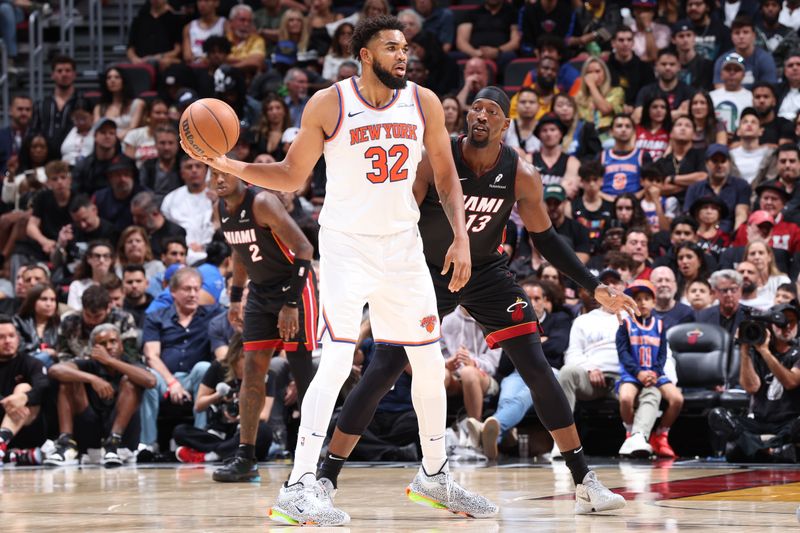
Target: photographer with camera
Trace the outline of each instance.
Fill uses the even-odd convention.
[[[736,332],[741,356],[739,381],[746,392],[751,396],[750,411],[747,416],[736,415],[723,408],[715,408],[709,414],[709,426],[714,433],[726,442],[726,459],[730,462],[768,461],[777,462],[796,462],[796,443],[800,442],[800,348],[796,340],[800,311],[796,301],[789,304],[778,304],[764,312],[749,311]]]
[[[183,424],[176,427],[172,436],[178,446],[175,453],[178,460],[185,463],[213,462],[231,457],[239,445],[239,395],[244,369],[244,355],[241,334],[235,332],[231,339],[229,349],[223,361],[214,361],[206,372],[198,389],[194,407],[195,412],[208,411],[208,424],[205,429],[196,428],[191,424]],[[265,390],[266,400],[260,415],[255,450],[257,460],[265,460],[272,440],[272,431],[267,423],[271,412],[274,396],[274,381],[268,378]]]

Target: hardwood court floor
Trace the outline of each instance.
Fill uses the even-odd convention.
[[[795,512],[800,501],[800,467],[746,467],[688,462],[669,464],[609,464],[595,468],[604,483],[630,500],[625,510],[592,516],[574,516],[570,475],[562,463],[552,467],[521,464],[481,467],[453,464],[456,481],[493,499],[502,509],[495,520],[471,520],[413,504],[405,499],[404,489],[416,471],[409,465],[352,465],[343,469],[336,503],[352,515],[351,525],[330,531],[399,532],[403,531],[485,533],[500,531],[525,532],[550,532],[693,531],[777,532],[800,531]],[[213,467],[194,466],[124,467],[111,471],[96,467],[50,469],[0,467],[0,530],[4,533],[62,531],[79,533],[98,532],[171,531],[182,533],[236,531],[291,531],[295,529],[267,521],[266,511],[288,473],[288,465],[261,465],[261,484],[221,485],[210,480]]]

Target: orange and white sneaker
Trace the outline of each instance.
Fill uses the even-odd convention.
[[[659,457],[668,458],[675,458],[676,454],[668,442],[668,433],[664,432],[661,433],[653,432],[650,437],[649,442],[652,447],[654,454]]]

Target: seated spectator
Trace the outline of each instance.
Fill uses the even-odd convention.
[[[56,349],[60,319],[55,289],[48,283],[40,283],[28,290],[18,312],[13,319],[19,335],[19,354],[36,358],[47,367],[51,366],[56,359],[57,354]]]
[[[630,115],[616,115],[611,123],[610,133],[613,140],[613,147],[603,151],[600,160],[605,167],[604,179],[601,191],[603,198],[609,201],[613,201],[615,197],[623,193],[635,193],[641,190],[641,167],[652,163],[648,152],[635,147],[635,125]]]
[[[730,154],[727,146],[715,144],[710,146],[706,152],[706,162],[708,173],[708,179],[693,184],[687,190],[684,202],[684,211],[688,211],[697,198],[709,196],[718,196],[728,208],[728,216],[720,221],[720,228],[724,231],[730,233],[746,221],[750,210],[749,206],[751,190],[746,181],[731,174]]]
[[[679,80],[680,65],[678,61],[677,53],[671,47],[659,50],[655,68],[656,81],[643,87],[636,96],[636,109],[632,115],[637,119],[642,116],[642,110],[645,102],[659,95],[666,97],[669,111],[673,119],[686,114],[692,92],[690,87]]]
[[[641,182],[643,194],[640,204],[651,232],[655,234],[662,230],[667,230],[679,210],[679,201],[673,196],[666,196],[664,189],[664,182],[665,178],[658,166],[654,165],[648,165],[641,170]]]
[[[722,407],[715,408],[708,414],[708,423],[714,434],[726,442],[725,455],[729,462],[797,462],[796,445],[800,440],[800,397],[798,393],[800,382],[800,351],[796,343],[800,313],[793,304],[780,304],[770,309],[783,314],[786,321],[784,325],[770,324],[764,342],[756,343],[757,339],[743,338],[740,331],[738,337],[740,354],[739,382],[750,397],[750,405],[748,415],[737,415]]]
[[[779,116],[793,123],[800,112],[800,53],[794,52],[788,56],[784,65],[784,73],[782,83],[777,86],[778,116]]]
[[[109,302],[110,309],[123,309],[124,295],[122,281],[115,273],[108,273],[101,282],[101,286],[105,288],[109,295]]]
[[[746,108],[739,118],[739,125],[737,134],[740,141],[740,145],[730,150],[730,157],[739,172],[739,176],[749,184],[753,183],[765,159],[772,151],[772,147],[761,145],[759,139],[763,133],[758,114],[754,108]]]
[[[468,57],[494,61],[498,67],[498,71],[502,72],[505,65],[516,57],[516,53],[520,45],[520,36],[517,12],[512,6],[500,0],[484,0],[483,4],[466,13],[462,21],[456,28],[456,46],[457,50]]]
[[[282,160],[285,156],[282,147],[281,139],[283,134],[292,124],[289,108],[284,100],[273,93],[264,98],[261,105],[261,116],[253,129],[255,150],[260,153],[267,153],[271,155],[277,160]]]
[[[687,290],[687,298],[690,306],[696,314],[712,306],[715,300],[711,286],[707,280],[701,279],[697,279],[690,283]]]
[[[103,324],[113,324],[120,330],[124,354],[123,358],[128,362],[134,362],[141,359],[138,347],[138,340],[139,332],[131,315],[120,309],[111,309],[108,291],[101,285],[92,285],[82,295],[80,312],[64,315],[60,323],[56,350],[60,362],[76,359],[89,358],[91,350],[88,346],[89,336],[94,327]]]
[[[158,200],[154,194],[148,191],[144,191],[136,194],[131,202],[131,214],[135,224],[146,229],[153,255],[160,258],[165,267],[170,266],[164,262],[163,255],[166,251],[166,241],[170,239],[179,239],[184,250],[183,255],[185,256],[186,249],[185,242],[186,231],[181,226],[166,219],[162,213]]]
[[[721,83],[717,89],[711,91],[710,96],[714,105],[714,111],[718,120],[724,124],[726,132],[730,135],[736,132],[738,125],[738,118],[746,107],[752,107],[752,93],[742,85],[745,74],[744,58],[736,53],[731,53],[722,57]]]
[[[645,62],[650,63],[656,60],[659,51],[668,48],[670,43],[670,27],[654,20],[657,15],[657,2],[653,0],[635,0],[632,4],[635,23],[633,27],[634,33],[634,43],[633,52]]]
[[[590,246],[588,232],[584,226],[572,219],[565,216],[565,210],[567,203],[566,193],[564,189],[561,185],[550,185],[545,187],[543,196],[547,209],[549,217],[556,232],[560,234],[563,238],[567,240],[582,262],[586,263],[589,258]]]
[[[655,300],[652,315],[661,320],[665,331],[668,331],[672,326],[684,323],[693,322],[695,319],[695,314],[688,305],[676,300],[678,292],[678,287],[675,273],[668,266],[660,266],[653,268],[649,278],[655,290]]]
[[[186,232],[186,239],[189,249],[187,261],[191,264],[205,257],[204,246],[212,241],[214,226],[212,221],[214,208],[212,201],[209,197],[206,180],[207,166],[202,162],[186,157],[181,161],[180,170],[184,185],[168,194],[164,199],[161,205],[161,211],[166,219],[182,227]]]
[[[718,325],[730,333],[732,339],[735,335],[741,322],[745,317],[744,310],[747,306],[740,305],[742,294],[742,276],[733,269],[723,269],[713,273],[708,279],[718,304],[696,313],[697,321]]]
[[[775,258],[773,250],[765,240],[755,239],[757,240],[749,240],[745,247],[743,259],[750,262],[756,267],[758,276],[757,281],[757,294],[760,299],[770,302],[774,300],[776,290],[779,285],[791,282],[787,275],[779,271],[775,263]]]
[[[270,46],[278,41],[278,30],[282,16],[288,8],[282,4],[281,0],[261,0],[262,7],[256,10],[253,15],[254,24],[257,30],[268,46]]]
[[[24,300],[27,295],[27,291],[39,284],[45,284],[50,282],[50,272],[46,265],[42,263],[34,263],[26,265],[21,265],[17,270],[15,278],[15,283],[13,295],[0,299],[0,314],[7,314],[10,316],[17,314]]]
[[[617,385],[620,405],[620,412],[626,431],[626,438],[619,451],[620,456],[649,456],[652,452],[659,457],[675,458],[675,454],[668,441],[668,432],[680,413],[683,403],[683,397],[680,391],[665,373],[667,354],[666,328],[660,319],[652,315],[655,304],[655,289],[649,281],[635,281],[624,292],[635,299],[640,314],[635,317],[625,317],[616,334],[616,343],[620,364],[620,379]],[[661,398],[665,399],[668,405],[662,416],[658,429],[651,434],[657,417]]]
[[[693,143],[692,148],[705,151],[712,144],[727,144],[728,135],[725,124],[717,118],[715,111],[715,105],[709,93],[704,90],[698,90],[691,98],[688,112],[693,124]]]
[[[120,448],[127,448],[130,453],[138,448],[138,435],[131,421],[138,411],[143,391],[156,386],[156,378],[143,365],[124,361],[122,339],[119,329],[114,324],[101,324],[92,329],[89,338],[90,357],[59,363],[51,367],[47,373],[59,384],[57,402],[60,434],[56,443],[56,450],[44,460],[47,466],[60,466],[78,463],[79,453],[88,449],[102,447],[102,466],[107,467],[117,467],[123,464],[125,456],[120,454]]]
[[[538,128],[536,118],[539,107],[536,94],[532,88],[523,87],[515,96],[515,117],[511,119],[510,125],[506,130],[503,140],[504,144],[516,150],[520,156],[531,162],[533,154],[542,150],[542,144],[538,136],[534,133],[534,129]],[[558,119],[554,115],[549,119],[553,125]],[[560,179],[554,182],[560,183]],[[559,128],[564,126],[559,124]],[[553,149],[552,142],[550,148]]]
[[[624,234],[620,251],[629,255],[633,260],[634,267],[630,275],[635,279],[649,279],[652,269],[652,264],[649,259],[649,253],[648,248],[649,240],[649,236],[645,228],[633,226],[628,228]]]
[[[622,87],[625,92],[625,113],[633,113],[637,95],[641,88],[652,83],[655,79],[652,67],[644,63],[634,52],[634,34],[631,28],[621,24],[614,29],[611,44],[612,51],[607,60],[607,64],[612,76],[612,85]]]
[[[140,168],[146,160],[157,158],[158,154],[156,147],[155,132],[158,127],[169,124],[168,111],[168,105],[162,100],[157,98],[146,104],[143,112],[144,120],[144,125],[138,128],[132,129],[126,134],[123,140],[123,152],[129,157],[135,160],[138,169]]]
[[[611,226],[621,228],[626,231],[630,228],[638,228],[645,229],[646,233],[649,233],[649,227],[647,223],[647,219],[641,206],[641,203],[633,193],[624,193],[614,198],[612,206],[612,217]]]
[[[764,81],[773,84],[777,83],[777,74],[774,61],[771,54],[763,49],[756,46],[756,37],[755,26],[751,18],[745,15],[739,15],[733,21],[731,28],[731,38],[735,48],[726,52],[714,62],[714,84],[719,88],[725,83],[721,73],[728,61],[730,55],[735,54],[742,58],[742,63],[745,73],[742,83],[745,89],[749,89],[757,81]]]
[[[322,77],[329,80],[336,80],[339,66],[346,61],[352,60],[352,55],[349,48],[354,29],[353,25],[349,23],[343,23],[338,26],[333,35],[331,45],[329,51],[324,57],[322,72]]]
[[[768,309],[774,305],[775,302],[759,297],[758,292],[758,283],[759,277],[758,270],[752,262],[744,260],[736,264],[736,270],[742,277],[742,296],[740,302],[742,304],[755,309],[764,310]]]
[[[105,277],[111,270],[114,263],[114,252],[110,243],[106,241],[94,241],[89,244],[87,249],[75,271],[75,280],[70,284],[67,303],[73,310],[82,310],[81,297],[90,286],[101,283]]]
[[[679,116],[673,121],[669,138],[669,145],[663,156],[655,163],[655,167],[661,175],[665,176],[661,191],[663,195],[674,198],[685,191],[687,187],[707,177],[704,156],[704,151],[693,147],[692,139],[693,133],[693,125],[691,119],[686,116]]]
[[[223,65],[214,72],[214,97],[223,101],[230,105],[239,118],[241,131],[248,131],[256,122],[260,107],[259,101],[247,94],[247,83],[243,71],[238,68],[227,65]]]
[[[197,92],[185,89],[183,93],[177,93],[176,98],[175,116],[170,118],[178,120],[183,109],[199,97],[215,97],[215,74],[218,69],[226,64],[232,48],[227,38],[220,36],[209,36],[203,44],[203,50],[206,56],[206,69],[193,69],[194,77],[194,86]]]
[[[480,57],[473,57],[468,60],[464,66],[463,75],[463,85],[458,89],[457,97],[462,108],[466,109],[471,106],[475,96],[479,91],[489,85],[489,70],[486,63],[486,60]]]
[[[718,259],[720,255],[731,243],[730,235],[720,228],[720,221],[727,216],[728,208],[717,196],[707,196],[696,199],[690,208],[690,216],[698,222],[697,232],[697,244],[707,253]]]
[[[322,55],[319,54],[319,49],[312,47],[311,34],[310,18],[305,16],[303,12],[296,9],[291,8],[283,13],[278,31],[278,39],[277,48],[292,49],[295,62],[303,64],[310,62],[317,63],[322,56],[326,53],[330,37],[326,34],[327,41],[325,45],[326,49],[322,51]],[[321,46],[318,39],[317,46]]]
[[[440,6],[436,0],[412,0],[411,6],[417,13],[423,17],[422,29],[425,31],[437,36],[442,45],[442,50],[446,53],[450,52],[455,41],[455,25],[453,12],[448,8]]]
[[[146,446],[153,446],[157,440],[156,425],[161,399],[165,397],[173,404],[184,404],[196,398],[199,386],[210,365],[211,355],[207,332],[209,321],[223,310],[218,304],[200,305],[199,300],[202,278],[196,269],[186,267],[177,271],[170,280],[170,289],[174,301],[173,305],[146,316],[143,332],[144,352],[147,364],[157,379],[157,386],[144,392],[141,407],[142,433],[140,441]],[[206,413],[195,411],[195,427],[202,428],[206,426]]]
[[[531,154],[532,164],[539,170],[543,186],[558,184],[562,186],[570,199],[576,198],[580,185],[580,179],[577,172],[581,164],[576,157],[565,154],[563,150],[562,141],[566,128],[554,113],[548,113],[539,120],[533,132],[533,137],[541,140],[541,148],[535,153]]]
[[[609,50],[614,29],[623,24],[619,6],[613,3],[602,0],[589,0],[588,2],[575,9],[574,20],[574,30],[571,36],[567,36],[565,44],[578,53],[584,50]]]
[[[535,69],[527,73],[522,83],[523,89],[527,88],[532,89],[537,102],[535,119],[539,119],[546,114],[553,110],[553,100],[555,95],[560,93],[557,84],[557,78],[559,70],[559,65],[557,60],[552,57],[546,56],[540,58]],[[511,98],[511,113],[508,117],[512,119],[518,118],[518,100],[521,90]]]
[[[108,185],[107,173],[112,160],[121,153],[120,146],[117,137],[117,125],[111,118],[102,118],[92,127],[93,139],[93,152],[75,165],[74,174],[77,191],[91,195]]]
[[[31,132],[30,128],[32,120],[33,107],[33,103],[30,97],[22,95],[12,97],[8,116],[10,123],[9,125],[0,129],[0,172],[5,173],[8,169],[8,162],[16,158],[18,160],[22,145],[23,139],[29,136]]]
[[[745,246],[752,238],[759,236],[754,227],[767,222],[773,226],[768,234],[760,235],[763,238],[769,240],[771,247],[778,250],[785,250],[791,253],[795,253],[800,250],[800,228],[794,223],[786,220],[786,214],[791,213],[784,210],[788,199],[788,195],[785,188],[780,180],[774,180],[763,183],[755,188],[761,213],[757,218],[758,220],[748,220],[748,224],[740,226],[736,232],[734,240],[734,246]],[[797,153],[793,148],[786,151],[779,149],[778,162],[779,170],[785,155]],[[755,211],[751,217],[759,212]]]
[[[565,153],[573,155],[582,161],[595,159],[602,151],[601,143],[593,122],[586,121],[579,116],[575,100],[567,94],[556,94],[553,101],[553,110],[563,124],[568,128],[562,143]]]
[[[162,245],[163,250],[160,256],[160,260],[167,270],[174,265],[186,265],[186,260],[188,248],[183,237],[168,237],[163,240]],[[148,279],[148,293],[155,297],[159,295],[163,290],[167,288],[167,271],[162,272]]]
[[[58,235],[61,229],[71,221],[68,207],[72,196],[71,188],[72,180],[68,165],[61,161],[53,161],[46,165],[47,182],[45,190],[36,195],[33,201],[31,216],[28,220],[26,230],[27,236],[32,242],[28,241],[21,250],[17,247],[14,253],[33,258],[44,258],[49,257],[56,247]]]
[[[262,70],[266,56],[266,47],[263,39],[256,31],[253,21],[253,12],[251,7],[246,4],[237,4],[230,10],[228,28],[226,37],[232,45],[230,53],[226,60],[227,64],[246,71],[251,75]]]
[[[34,130],[43,132],[54,146],[60,146],[73,125],[70,116],[73,109],[87,104],[79,91],[75,86],[76,72],[76,63],[73,58],[63,55],[57,55],[50,60],[51,72],[51,79],[54,83],[53,93],[34,103],[34,116],[32,126]]]
[[[75,167],[85,159],[94,153],[94,137],[92,128],[93,118],[91,110],[80,107],[76,107],[72,112],[70,116],[71,120],[74,125],[66,135],[60,147],[62,158],[71,168]]]
[[[231,340],[230,350],[222,361],[218,360],[212,361],[198,388],[194,406],[195,412],[206,411],[208,422],[206,428],[198,428],[189,424],[182,424],[176,427],[173,433],[173,437],[178,447],[175,451],[176,458],[182,463],[198,463],[225,460],[234,454],[239,445],[239,393],[245,368],[244,352],[240,334],[236,334]],[[275,379],[267,379],[265,385],[265,400],[259,418],[255,447],[256,460],[266,461],[272,438],[272,431],[268,423],[276,392]]]
[[[100,217],[110,221],[114,221],[117,231],[122,231],[133,223],[130,205],[133,197],[144,189],[136,180],[136,167],[133,160],[124,155],[119,155],[112,159],[107,169],[108,186],[96,192],[94,196],[94,202],[97,206]]]
[[[675,48],[681,69],[678,75],[678,79],[695,90],[706,91],[713,89],[712,81],[713,77],[713,62],[697,52],[697,35],[688,20],[678,21],[673,25],[671,42]]]
[[[181,62],[181,18],[172,9],[166,0],[150,0],[149,7],[143,6],[133,20],[131,24],[126,54],[129,61],[135,64],[148,62],[161,71],[165,71],[170,65]]]
[[[678,294],[680,297],[680,302],[685,304],[689,302],[686,296],[686,291],[691,283],[697,279],[707,279],[710,272],[711,272],[706,261],[706,255],[698,245],[692,242],[685,242],[678,245],[675,249],[675,255],[678,266]]]
[[[0,315],[0,461],[16,460],[20,456],[37,455],[32,449],[43,445],[46,438],[44,425],[35,423],[38,418],[43,395],[48,387],[48,380],[41,363],[32,357],[19,353],[19,336],[11,318],[5,315]],[[39,461],[26,461],[20,460],[18,464],[37,463]],[[16,449],[16,454],[10,454]]]
[[[774,303],[776,305],[778,304],[789,303],[793,300],[797,300],[798,295],[796,286],[791,283],[787,283],[779,286],[776,292]]]
[[[457,97],[453,95],[446,95],[441,97],[441,101],[445,120],[445,126],[451,138],[456,138],[460,135],[465,133],[465,113]]]
[[[8,176],[3,180],[2,201],[7,204],[11,204],[14,209],[26,209],[31,196],[41,188],[46,181],[45,165],[53,159],[47,138],[42,134],[37,132],[33,132],[23,139],[18,156],[9,161],[7,172]]]
[[[781,0],[763,0],[761,4],[761,9],[755,20],[756,46],[771,53],[777,70],[782,71],[785,63],[800,45],[800,34],[783,24],[780,19],[782,4]]]
[[[100,79],[100,89],[101,95],[99,101],[95,106],[93,114],[95,124],[102,118],[109,118],[115,122],[117,129],[116,133],[118,139],[122,140],[129,131],[140,126],[142,122],[144,109],[144,101],[136,97],[124,71],[114,67],[109,67],[103,73]]]
[[[179,135],[173,126],[164,124],[157,127],[154,131],[156,157],[143,161],[138,170],[138,181],[145,188],[153,192],[156,201],[160,202],[169,193],[182,185],[178,158],[179,142]],[[132,211],[133,211],[136,198],[132,202]]]
[[[777,96],[774,84],[760,81],[754,84],[751,90],[753,97],[753,106],[758,116],[760,125],[763,131],[759,139],[760,144],[776,146],[780,144],[780,138],[782,133],[791,128],[791,121],[777,115]]]
[[[520,16],[521,42],[520,50],[521,54],[528,55],[533,52],[539,39],[543,35],[551,35],[559,38],[568,35],[573,15],[572,8],[567,4],[553,0],[544,0],[537,2],[526,2],[521,11]]]
[[[117,244],[115,271],[120,276],[127,265],[141,265],[144,267],[147,277],[150,278],[164,271],[165,267],[160,261],[154,258],[147,234],[145,229],[139,226],[129,226],[121,234]]]
[[[599,251],[601,238],[605,230],[610,224],[614,207],[612,203],[602,198],[600,194],[604,172],[602,164],[598,161],[589,161],[581,164],[578,170],[582,195],[571,202],[571,217],[586,228],[589,232],[590,252],[593,255]]]
[[[588,122],[593,122],[601,140],[605,143],[610,137],[615,116],[623,111],[624,99],[624,92],[622,88],[611,85],[611,77],[608,68],[602,60],[596,57],[590,57],[584,64],[581,71],[581,87],[575,98],[578,117]]]
[[[147,292],[148,280],[143,266],[131,264],[124,267],[122,280],[123,286],[124,299],[122,308],[133,316],[137,328],[141,329],[144,323],[145,311],[153,299],[153,296]]]
[[[217,14],[220,4],[220,0],[198,0],[197,5],[197,13],[198,17],[183,26],[182,33],[182,45],[181,49],[183,62],[187,64],[202,64],[206,62],[206,54],[203,48],[205,41],[212,36],[224,36],[227,19]]]
[[[670,134],[672,124],[667,97],[663,95],[657,95],[643,102],[641,121],[636,127],[636,148],[647,150],[652,160],[656,161],[662,157],[669,146]]]
[[[448,396],[463,396],[467,417],[482,421],[484,397],[495,396],[500,388],[494,377],[502,349],[489,349],[484,339],[484,336],[474,319],[463,308],[459,308],[442,319],[442,350],[445,361],[446,374],[445,383]]]

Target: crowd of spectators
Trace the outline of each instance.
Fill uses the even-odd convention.
[[[242,133],[230,157],[257,162],[281,161],[295,138],[305,105],[313,93],[360,72],[348,46],[360,19],[395,13],[406,25],[409,79],[440,94],[448,132],[455,137],[465,133],[465,114],[480,88],[499,84],[514,98],[505,142],[540,171],[547,209],[556,230],[603,282],[635,295],[644,313],[623,325],[541,257],[515,214],[509,222],[504,246],[511,267],[541,318],[543,348],[570,403],[616,397],[627,436],[619,452],[624,455],[672,454],[666,436],[681,409],[680,383],[665,339],[670,327],[695,321],[722,326],[733,339],[750,309],[776,311],[786,317],[759,346],[740,342],[728,349],[741,359],[741,389],[752,396],[757,425],[735,413],[716,408],[708,421],[735,457],[791,458],[800,436],[800,352],[796,347],[800,261],[800,2],[704,0],[549,0],[467,3],[305,0],[148,0],[133,19],[125,62],[104,68],[95,91],[78,91],[75,59],[57,54],[49,60],[54,90],[39,102],[17,94],[7,110],[11,125],[0,130],[0,313],[0,371],[0,456],[20,463],[73,464],[86,449],[103,447],[102,461],[112,467],[128,457],[120,448],[152,454],[171,437],[159,434],[165,406],[184,415],[174,435],[184,462],[225,459],[236,440],[236,400],[243,356],[232,325],[224,321],[231,252],[221,235],[210,169],[180,151],[176,119],[197,98],[219,97],[237,110]],[[531,411],[530,393],[501,351],[489,350],[471,316],[460,310],[442,320],[448,396],[463,407],[472,444],[491,459],[516,440],[516,425]],[[407,374],[382,404],[357,457],[367,459],[418,457]],[[299,396],[281,354],[271,367],[257,451],[262,459],[291,447],[286,428]],[[316,216],[325,199],[325,160],[319,161],[303,189],[279,197],[312,243],[318,242]],[[634,352],[642,337],[636,328],[662,332],[646,366]],[[132,72],[141,66],[156,73],[156,91],[135,92]],[[366,332],[354,360],[354,379],[368,366],[374,348]],[[0,2],[0,39],[15,43],[8,22],[18,2]],[[45,460],[36,451],[46,436],[56,441]],[[775,436],[764,445],[758,432]]]

